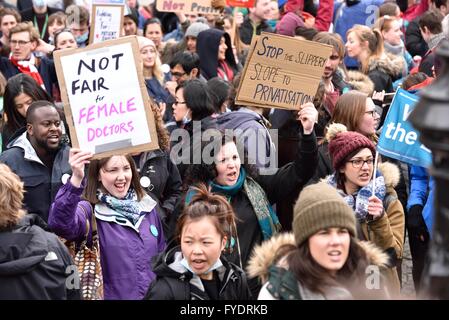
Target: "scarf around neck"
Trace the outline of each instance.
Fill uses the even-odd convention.
[[[9,59],[12,64],[18,68],[20,72],[28,75],[32,77],[38,84],[40,86],[44,89],[45,89],[43,81],[41,76],[38,71],[35,64],[36,62],[35,56],[31,53],[31,56],[29,60],[23,60],[19,61],[14,58],[13,57],[11,52]]]
[[[232,70],[224,60],[220,60],[218,63],[217,72],[217,76],[227,81],[232,81],[234,76],[234,74]]]
[[[345,201],[354,211],[355,215],[359,222],[364,222],[367,220],[368,210],[368,200],[372,195],[373,180],[370,181],[369,184],[361,188],[355,193],[351,195],[346,194],[343,190],[337,188],[335,173],[326,178],[326,182],[330,185],[335,188]],[[386,194],[386,188],[384,178],[378,170],[376,174],[376,179],[375,196],[383,202]]]
[[[136,194],[134,190],[130,188],[127,194],[124,199],[118,199],[110,195],[104,194],[100,191],[97,192],[97,197],[100,202],[104,204],[109,208],[113,210],[115,214],[115,217],[125,219],[132,223],[134,227],[139,220],[141,216],[145,214],[145,212],[141,210]]]
[[[210,181],[210,184],[212,191],[226,196],[229,200],[238,193],[243,190],[243,191],[247,196],[256,215],[263,235],[263,239],[265,240],[270,238],[281,230],[281,226],[278,218],[268,201],[265,192],[257,182],[247,175],[245,169],[241,166],[239,177],[236,183],[232,186],[223,186]]]

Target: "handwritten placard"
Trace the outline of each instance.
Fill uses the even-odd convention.
[[[144,83],[141,59],[139,53],[137,38],[133,35],[115,40],[110,40],[81,49],[55,51],[54,55],[57,74],[61,89],[65,112],[69,126],[73,146],[94,153],[96,158],[119,154],[144,151],[158,148],[157,137],[154,122],[154,117],[148,105],[150,101]]]
[[[331,46],[309,41],[268,33],[262,33],[257,40],[253,41],[238,92],[236,100],[238,104],[272,108],[292,109],[297,110],[300,105],[313,100],[323,73],[326,61],[329,57],[332,50]]]
[[[202,14],[220,14],[220,10],[214,9],[211,5],[211,0],[157,0],[156,5],[157,10],[163,12],[179,12],[187,14],[189,13]]]
[[[93,17],[91,26],[90,35],[90,39],[89,43],[98,43],[109,40],[117,39],[120,37],[123,26],[124,9],[124,5],[98,5],[94,4],[92,11],[93,12],[92,17]]]

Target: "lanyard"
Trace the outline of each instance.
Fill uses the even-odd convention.
[[[36,15],[34,17],[34,23],[40,34],[40,37],[43,41],[45,33],[47,28],[48,18],[48,13],[46,13],[45,17],[45,21],[41,32],[39,32],[39,24],[38,26]]]

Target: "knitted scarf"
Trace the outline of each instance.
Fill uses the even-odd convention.
[[[234,76],[234,74],[232,70],[228,65],[226,62],[227,61],[220,60],[218,65],[217,72],[217,76],[227,81],[232,81]]]
[[[370,181],[368,185],[361,188],[355,193],[352,195],[348,195],[342,190],[337,188],[335,173],[326,178],[326,182],[333,187],[337,189],[338,193],[342,196],[346,203],[354,210],[357,220],[362,223],[366,221],[368,213],[368,200],[372,195],[373,180]],[[376,178],[375,196],[383,202],[386,194],[386,188],[384,178],[379,171],[378,173],[377,171]]]
[[[25,60],[19,61],[14,58],[13,57],[11,53],[9,59],[9,61],[18,68],[20,72],[28,75],[32,77],[38,84],[40,86],[45,89],[42,78],[41,77],[35,65],[36,60],[33,54],[31,54],[31,56],[29,60]]]
[[[131,222],[135,226],[141,216],[145,214],[145,212],[141,212],[137,196],[134,190],[130,188],[127,194],[124,199],[118,199],[112,196],[104,194],[100,191],[97,192],[97,199],[115,212],[115,216],[121,218],[125,219]]]
[[[279,232],[281,230],[281,226],[277,216],[268,201],[265,192],[257,182],[247,175],[245,170],[241,167],[239,177],[236,183],[232,186],[225,186],[219,185],[213,182],[210,183],[213,192],[219,193],[225,195],[229,200],[239,192],[242,191],[246,194],[257,217],[263,236],[264,240],[268,239]]]

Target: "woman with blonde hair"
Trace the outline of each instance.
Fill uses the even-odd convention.
[[[377,29],[371,30],[369,27],[361,25],[356,25],[347,31],[347,41],[345,45],[347,51],[347,55],[358,60],[360,64],[360,71],[368,76],[374,82],[374,90],[378,92],[384,91],[387,92],[393,92],[393,81],[400,77],[404,64],[402,60],[397,59],[398,61],[391,60],[386,54],[384,48],[384,42],[381,32]]]
[[[156,47],[153,41],[145,37],[138,36],[139,48],[143,63],[143,74],[147,90],[150,97],[159,105],[162,114],[164,114],[167,103],[171,102],[171,98],[169,92],[164,87],[164,75],[160,58]]]
[[[385,51],[395,58],[395,62],[398,58],[403,60],[403,68],[401,71],[401,77],[405,77],[410,69],[414,66],[413,59],[412,57],[405,48],[405,44],[402,40],[403,33],[401,30],[401,23],[397,18],[389,16],[383,16],[377,20],[375,26],[381,33],[384,41],[384,45]]]
[[[35,214],[28,214],[23,210],[24,186],[19,177],[5,164],[0,164],[0,241],[1,245],[0,256],[0,300],[23,300],[80,299],[80,291],[65,285],[70,274],[66,273],[73,265],[73,261],[66,248],[54,234],[43,230],[47,225]]]

